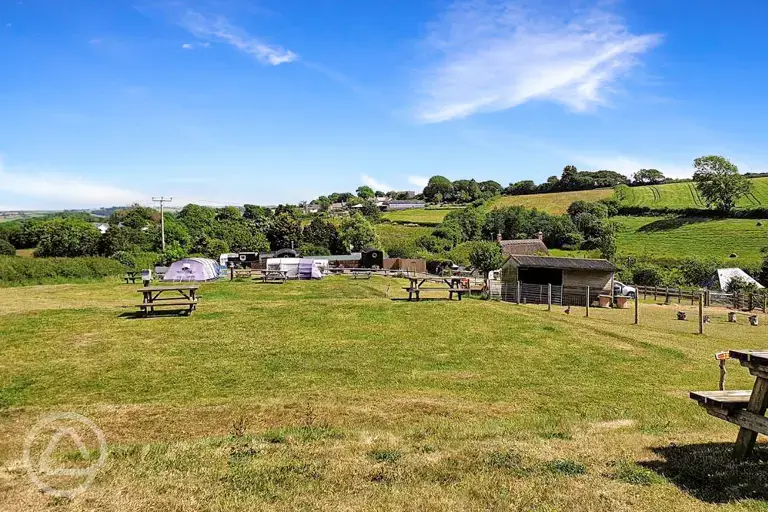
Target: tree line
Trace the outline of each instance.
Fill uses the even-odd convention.
[[[217,258],[220,254],[230,252],[259,252],[293,248],[307,255],[345,254],[369,247],[377,247],[379,243],[371,221],[362,214],[356,213],[337,222],[319,216],[305,217],[296,207],[280,206],[273,210],[254,205],[247,205],[242,209],[231,206],[218,208],[189,204],[177,212],[166,212],[165,217],[165,233],[166,247],[163,253],[159,211],[138,205],[113,212],[107,220],[108,229],[103,233],[97,228],[92,217],[86,214],[27,219],[0,224],[0,250],[9,255],[17,249],[34,248],[36,257],[118,256],[125,259],[131,259],[127,255],[145,253],[162,253],[160,258],[166,262],[193,255]]]

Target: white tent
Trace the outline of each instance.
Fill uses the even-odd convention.
[[[195,282],[216,280],[219,276],[219,264],[214,260],[202,258],[186,258],[170,265],[163,279],[165,281],[195,281]]]
[[[327,260],[316,260],[308,258],[268,258],[266,269],[284,271],[289,279],[321,279],[324,271],[327,267]]]
[[[720,290],[724,291],[727,290],[732,279],[739,278],[746,282],[746,283],[753,284],[758,288],[765,288],[740,268],[724,268],[717,271]]]

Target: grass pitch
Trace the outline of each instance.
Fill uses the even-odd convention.
[[[561,311],[476,300],[403,302],[402,281],[377,278],[367,281],[339,278],[267,286],[248,281],[204,284],[199,309],[192,317],[130,318],[137,286],[108,283],[1,289],[0,294],[0,502],[3,511],[53,510],[486,510],[490,509],[610,511],[707,510],[768,510],[768,472],[764,448],[752,461],[735,465],[728,456],[737,429],[708,416],[686,396],[689,389],[716,389],[718,374],[714,351],[760,345],[767,319],[757,328],[714,320],[705,336],[694,335],[695,323],[673,321],[678,306],[643,305],[644,326],[632,326],[630,311],[593,310],[588,320],[578,308],[569,316]],[[105,431],[110,458],[88,491],[70,501],[43,496],[30,483],[20,460],[25,436],[38,417],[52,411],[73,411],[86,415]],[[746,372],[731,365],[730,389],[750,387]],[[62,461],[73,460],[73,451],[54,454]]]

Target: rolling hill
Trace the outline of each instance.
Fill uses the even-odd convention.
[[[700,196],[693,182],[687,182],[638,187],[631,187],[622,203],[628,206],[680,209],[691,208],[706,208],[706,204]],[[768,207],[768,178],[753,178],[753,192],[739,201],[737,206],[744,209],[763,207]]]

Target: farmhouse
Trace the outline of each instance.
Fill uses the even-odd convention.
[[[601,259],[566,258],[542,256],[518,255],[510,255],[502,269],[501,275],[502,285],[502,299],[517,302],[519,289],[521,302],[540,303],[547,301],[547,286],[552,284],[552,296],[553,303],[565,305],[584,305],[586,290],[589,285],[590,298],[595,301],[600,294],[610,294],[614,277],[617,267],[611,262]]]
[[[515,255],[529,255],[548,256],[549,252],[547,247],[543,241],[543,233],[539,232],[537,238],[533,239],[503,240],[501,233],[497,234],[497,241],[501,247],[502,253],[505,257]]]
[[[425,208],[427,204],[423,201],[415,200],[394,200],[384,204],[387,211],[402,210],[421,208]]]

